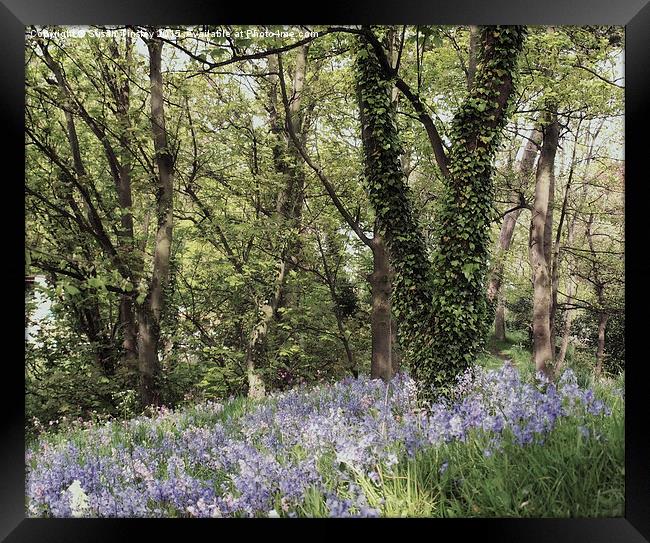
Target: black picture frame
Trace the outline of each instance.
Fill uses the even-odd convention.
[[[332,0],[312,7],[313,13],[307,14],[303,3],[285,1],[257,6],[202,0],[114,0],[105,3],[98,0],[1,0],[0,4],[1,130],[7,137],[2,147],[5,158],[0,172],[5,196],[3,212],[7,256],[2,266],[10,275],[2,284],[17,306],[25,307],[19,286],[24,280],[23,252],[24,238],[24,42],[26,25],[63,24],[157,24],[236,23],[297,24],[303,23],[376,24],[609,24],[626,26],[625,75],[625,136],[626,184],[625,210],[626,232],[626,346],[628,361],[626,372],[626,428],[625,517],[607,519],[455,519],[443,524],[443,519],[418,519],[426,537],[443,537],[440,528],[452,528],[453,537],[464,537],[469,530],[482,541],[571,542],[650,542],[650,444],[647,421],[647,357],[642,350],[649,303],[645,280],[650,277],[650,267],[644,261],[646,234],[644,211],[648,173],[645,165],[650,89],[650,9],[647,0],[545,0],[544,2],[456,0],[452,2],[405,0],[363,0],[352,4],[343,0]],[[0,412],[0,496],[0,538],[10,543],[33,541],[110,541],[161,538],[179,540],[193,538],[206,528],[211,537],[226,537],[222,525],[193,522],[172,522],[168,519],[42,519],[25,519],[24,376],[20,359],[24,334],[19,308],[11,307],[5,314],[2,376],[7,377],[0,398],[4,408]],[[302,537],[311,535],[307,520],[294,520],[292,526],[281,526],[284,538],[293,532]],[[375,526],[347,522],[344,528],[352,536]],[[240,538],[255,523],[236,526]],[[11,356],[5,350],[13,344],[16,350]]]

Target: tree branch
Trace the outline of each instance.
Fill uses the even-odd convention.
[[[291,116],[291,111],[284,78],[281,55],[278,55],[278,72],[282,98],[286,114],[285,125],[287,130],[294,145],[299,152],[305,162],[316,174],[325,188],[334,204],[337,209],[360,240],[369,247],[373,247],[373,240],[367,237],[359,225],[345,207],[337,195],[333,185],[325,175],[320,167],[313,163],[297,136],[290,120]]]

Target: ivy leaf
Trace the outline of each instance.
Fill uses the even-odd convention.
[[[65,290],[69,295],[73,296],[77,295],[81,292],[78,288],[73,285],[69,284],[68,284],[63,285],[63,286]]]

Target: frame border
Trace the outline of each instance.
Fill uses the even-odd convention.
[[[11,316],[25,308],[18,286],[24,281],[23,255],[24,243],[24,132],[24,38],[26,25],[124,24],[189,24],[208,21],[218,24],[269,24],[332,23],[349,24],[520,24],[535,25],[558,24],[609,24],[626,26],[625,63],[625,140],[626,176],[633,180],[625,189],[626,346],[629,360],[636,360],[626,368],[625,413],[625,518],[598,519],[423,519],[429,528],[441,529],[443,520],[464,534],[477,533],[486,541],[569,542],[650,542],[650,443],[646,419],[641,414],[647,411],[647,381],[643,374],[646,369],[642,341],[650,299],[644,279],[650,276],[650,266],[642,260],[645,235],[644,211],[647,169],[645,162],[650,90],[650,0],[586,0],[531,2],[512,0],[491,0],[490,4],[469,0],[456,0],[452,3],[378,0],[357,0],[353,5],[343,0],[333,0],[310,15],[295,0],[258,6],[253,15],[247,5],[205,0],[112,0],[110,4],[95,0],[2,0],[0,7],[0,45],[3,80],[0,86],[2,126],[7,137],[3,150],[12,173],[2,175],[12,192],[8,208],[17,215],[6,221],[9,231],[5,238],[14,253],[3,267],[10,272],[8,293],[16,297]],[[164,539],[179,538],[213,526],[196,521],[182,525],[166,519],[25,519],[24,398],[24,373],[17,358],[9,355],[3,371],[8,380],[0,399],[3,416],[0,428],[3,446],[0,450],[0,539],[13,543],[25,541],[114,541],[118,538],[139,539],[144,533],[151,537],[163,528]],[[7,320],[9,344],[23,335],[22,322],[13,318]],[[294,519],[294,527],[305,529],[304,519]],[[360,524],[347,522],[346,531]],[[24,345],[16,351],[24,357]]]

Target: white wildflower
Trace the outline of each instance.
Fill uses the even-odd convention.
[[[70,493],[70,505],[72,513],[72,517],[84,517],[89,508],[88,497],[83,489],[82,489],[80,481],[75,479],[66,491]]]

